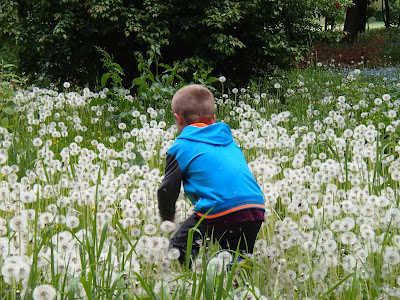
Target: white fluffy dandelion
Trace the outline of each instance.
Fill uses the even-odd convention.
[[[12,218],[9,223],[10,229],[17,232],[26,232],[28,229],[28,223],[26,218],[22,216],[16,216]]]
[[[39,147],[43,144],[43,142],[41,138],[37,137],[38,138],[34,138],[32,142],[34,146]]]
[[[143,231],[148,235],[154,235],[157,231],[157,227],[153,224],[148,224],[144,226]]]
[[[33,290],[33,294],[32,295],[34,300],[51,300],[55,299],[56,295],[56,289],[51,285],[47,284],[43,284],[38,286]]]
[[[173,260],[177,259],[179,258],[181,254],[179,249],[175,248],[171,248],[171,250],[170,248],[167,255],[168,259]]]
[[[161,231],[166,232],[164,233],[169,233],[175,230],[176,228],[176,224],[170,221],[163,221],[160,226]]]

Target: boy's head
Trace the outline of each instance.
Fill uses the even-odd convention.
[[[212,124],[215,120],[215,109],[214,96],[210,90],[200,85],[188,85],[177,91],[173,97],[171,106],[179,132],[180,132],[188,125],[195,123],[201,123]]]

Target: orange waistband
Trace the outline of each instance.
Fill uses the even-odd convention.
[[[258,208],[265,209],[265,205],[259,204],[249,204],[240,206],[224,211],[223,212],[211,215],[207,215],[203,218],[207,219],[210,219],[220,217],[228,214],[233,212],[248,208]],[[197,214],[201,217],[205,216],[204,215],[204,214],[197,212]]]

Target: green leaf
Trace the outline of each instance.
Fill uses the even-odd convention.
[[[117,63],[111,63],[111,66],[114,67],[114,70],[117,70],[119,74],[124,75],[124,72],[121,66]]]
[[[15,102],[11,101],[7,101],[5,105],[5,107],[15,108],[16,106]]]
[[[81,282],[86,293],[86,295],[88,299],[92,299],[91,294],[91,287],[89,282],[91,281],[89,280],[88,282],[85,277],[80,277],[80,282]]]
[[[107,101],[106,99],[99,98],[95,98],[90,101],[90,106],[95,106],[100,104],[104,104],[108,102]]]
[[[3,66],[4,70],[6,68],[12,68],[17,66],[13,64],[6,64],[4,65]]]
[[[205,286],[205,293],[204,295],[206,300],[212,300],[213,298],[214,290],[216,275],[216,268],[214,264],[208,264],[207,268],[207,272]]]
[[[325,298],[327,296],[331,293],[339,286],[349,278],[349,277],[354,276],[355,272],[348,274],[338,282],[331,287],[330,287],[326,293],[321,296],[321,299]]]
[[[3,117],[5,118],[2,118],[1,122],[1,126],[5,127],[9,125],[9,121],[7,117]]]
[[[107,233],[107,229],[109,225],[111,220],[109,218],[105,223],[103,228],[102,231],[101,236],[97,253],[99,259],[106,237]]]
[[[106,85],[107,81],[109,78],[111,74],[110,73],[106,73],[102,75],[101,82],[101,86],[103,89]]]
[[[126,109],[130,107],[131,106],[131,102],[127,101],[129,100],[124,99],[122,100],[118,103],[118,106],[122,109]]]
[[[151,288],[138,273],[133,271],[132,273],[135,275],[140,282],[142,286],[145,290],[147,293],[149,297],[149,299],[157,300],[157,298],[155,294],[154,293]]]
[[[136,158],[134,160],[134,165],[143,166],[146,162],[141,154],[135,149],[133,149],[133,152],[136,154]]]
[[[15,114],[14,113],[14,109],[10,107],[5,107],[4,112],[9,115]]]

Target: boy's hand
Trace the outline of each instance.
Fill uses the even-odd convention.
[[[176,218],[174,215],[173,219],[162,219],[162,221],[169,221],[173,222]],[[175,214],[179,212],[181,209],[180,207],[176,207],[175,212]]]

